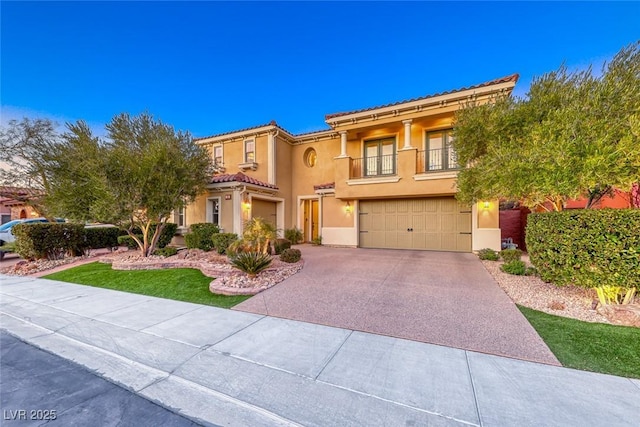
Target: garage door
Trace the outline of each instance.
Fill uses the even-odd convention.
[[[468,206],[461,204],[453,197],[436,198],[360,201],[359,206],[360,247],[369,248],[387,248],[432,250],[466,252],[471,252],[471,210]]]
[[[277,223],[277,203],[253,198],[251,202],[251,210],[253,218],[260,217],[267,221],[275,226]]]

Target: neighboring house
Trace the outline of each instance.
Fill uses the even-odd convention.
[[[327,115],[324,120],[331,129],[294,136],[275,122],[254,127],[196,139],[197,143],[207,148],[221,169],[212,179],[207,191],[184,211],[176,213],[175,220],[184,231],[189,224],[214,221],[226,232],[241,233],[245,221],[253,217],[262,217],[274,223],[279,230],[296,227],[303,231],[305,242],[321,236],[323,244],[354,247],[437,250],[467,252],[487,247],[500,249],[497,201],[480,202],[467,207],[455,199],[458,164],[451,146],[453,113],[468,101],[483,103],[498,95],[511,93],[519,76],[512,75],[474,86],[366,109]]]
[[[39,213],[35,211],[32,207],[27,204],[29,199],[39,194],[39,192],[27,188],[4,186],[0,186],[0,211],[2,223],[5,223],[11,220],[31,218],[39,216]]]

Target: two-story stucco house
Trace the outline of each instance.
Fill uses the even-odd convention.
[[[223,171],[213,176],[207,192],[179,214],[177,220],[182,228],[198,222],[217,222],[225,232],[241,233],[244,222],[252,217],[262,217],[274,223],[280,230],[297,227],[303,231],[306,242],[321,236],[323,244],[371,248],[419,249],[468,252],[486,247],[501,249],[497,201],[483,201],[472,206],[463,205],[455,199],[458,164],[452,146],[452,123],[455,111],[468,101],[485,102],[498,94],[510,94],[519,76],[513,75],[478,85],[371,108],[326,115],[327,130],[303,134],[293,135],[275,122],[197,139],[197,143],[206,147]]]

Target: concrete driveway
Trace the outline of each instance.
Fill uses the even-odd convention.
[[[559,365],[558,361],[512,301],[498,286],[475,255],[467,253],[315,247],[299,246],[306,264],[302,271],[270,289],[236,306],[237,310],[361,331],[549,364]]]

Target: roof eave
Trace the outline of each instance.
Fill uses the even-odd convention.
[[[501,93],[511,93],[517,81],[513,80],[480,87],[477,87],[446,94],[438,95],[400,104],[389,106],[328,118],[324,121],[334,129],[337,126],[346,122],[351,123],[356,123],[360,120],[378,116],[394,115],[399,116],[415,112],[426,106],[437,105],[444,102],[448,103],[453,102],[470,100],[473,96],[483,96]]]

